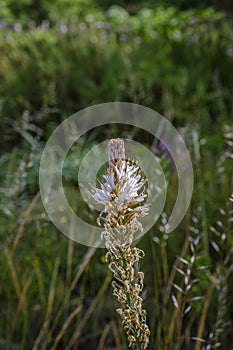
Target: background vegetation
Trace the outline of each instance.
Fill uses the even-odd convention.
[[[180,226],[168,236],[159,230],[166,222],[166,213],[162,215],[160,222],[137,244],[147,252],[141,267],[145,274],[145,306],[151,331],[150,349],[162,350],[171,349],[232,349],[233,337],[233,314],[232,203],[228,200],[233,188],[232,164],[233,154],[232,73],[233,69],[232,14],[232,1],[198,0],[155,1],[61,0],[24,0],[20,1],[2,0],[0,4],[0,147],[1,151],[0,162],[0,252],[1,271],[0,280],[0,348],[8,349],[126,349],[127,345],[114,309],[115,305],[111,295],[112,290],[104,256],[105,250],[84,247],[67,239],[50,223],[43,208],[39,194],[38,175],[40,156],[47,139],[61,121],[82,108],[99,103],[113,101],[135,102],[152,108],[166,116],[184,137],[192,158],[195,172],[195,184],[192,202],[188,213]],[[169,183],[169,192],[165,212],[169,213],[174,204],[177,186],[175,171],[166,153],[150,135],[137,129],[111,125],[106,128],[98,128],[87,133],[68,154],[64,171],[64,184],[71,193],[77,193],[77,176],[80,159],[92,145],[110,137],[131,137],[147,146],[160,157]],[[89,212],[78,194],[71,198],[75,211],[79,207],[88,219]]]

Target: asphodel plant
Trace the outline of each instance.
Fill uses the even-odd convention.
[[[123,140],[119,139],[113,139],[108,142],[108,168],[100,183],[99,187],[94,189],[93,194],[93,198],[99,203],[103,204],[103,210],[99,216],[98,220],[98,224],[103,226],[102,238],[104,239],[107,250],[106,258],[109,263],[108,267],[113,272],[113,295],[117,298],[120,307],[116,310],[122,319],[122,324],[127,336],[129,347],[136,349],[144,350],[148,348],[150,331],[146,323],[146,312],[142,307],[142,299],[141,295],[143,288],[143,284],[144,274],[138,270],[138,263],[140,259],[144,257],[144,252],[133,244],[136,232],[142,229],[142,225],[138,219],[148,213],[148,205],[144,204],[147,196],[145,184],[146,180],[137,162],[127,160],[125,156],[125,149]]]

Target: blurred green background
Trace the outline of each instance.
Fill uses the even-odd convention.
[[[112,288],[103,249],[88,248],[68,240],[50,222],[43,208],[39,193],[38,174],[40,158],[45,144],[52,132],[65,118],[86,107],[100,103],[114,101],[132,102],[152,108],[170,120],[184,138],[193,161],[195,181],[193,197],[188,213],[179,227],[168,236],[158,229],[166,223],[166,214],[138,244],[147,253],[140,265],[145,274],[144,305],[148,313],[147,321],[151,329],[150,350],[233,349],[233,270],[232,203],[229,198],[233,190],[233,117],[232,113],[233,31],[232,21],[233,5],[230,0],[123,1],[91,0],[1,0],[0,5],[0,167],[0,261],[1,265],[0,284],[0,349],[110,349],[127,349],[127,344],[115,309],[117,305],[111,294]],[[166,152],[152,136],[136,128],[110,125],[92,130],[84,135],[72,148],[67,156],[63,174],[64,185],[69,192],[73,210],[80,213],[88,220],[95,220],[78,193],[77,175],[81,157],[94,145],[111,137],[128,137],[142,143],[159,156],[169,185],[168,196],[165,211],[168,215],[175,203],[177,187],[176,172]]]

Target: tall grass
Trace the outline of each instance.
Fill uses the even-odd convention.
[[[103,250],[83,247],[57,232],[45,215],[37,189],[27,191],[34,185],[29,183],[38,169],[37,164],[38,155],[33,151],[34,168],[27,165],[32,161],[31,152],[23,154],[16,150],[4,160],[1,184],[1,228],[0,323],[0,345],[2,349],[23,349],[127,349],[127,344],[118,319],[113,310],[110,282],[111,278],[106,269]],[[231,125],[224,125],[213,141],[211,136],[202,137],[198,130],[193,134],[193,128],[187,128],[186,134],[195,170],[195,184],[192,202],[189,211],[181,225],[175,231],[168,235],[161,229],[166,223],[166,214],[162,215],[160,221],[138,244],[146,253],[141,268],[145,272],[144,300],[148,315],[147,320],[151,330],[150,349],[161,350],[183,349],[187,350],[216,349],[232,350],[232,316],[231,312],[233,305],[232,292],[233,250],[232,228],[233,216],[232,203],[228,199],[232,190],[233,129]],[[168,164],[166,174],[172,185],[173,168]],[[175,198],[174,188],[170,188],[168,196],[172,202]],[[170,203],[165,211],[169,211]]]

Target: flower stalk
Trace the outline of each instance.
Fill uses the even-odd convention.
[[[146,312],[142,307],[142,299],[140,295],[143,289],[143,284],[144,274],[138,270],[138,263],[140,259],[144,257],[144,252],[140,249],[133,246],[134,236],[135,232],[142,230],[142,226],[138,218],[148,213],[148,207],[144,202],[147,195],[145,189],[145,184],[146,180],[143,176],[138,164],[125,159],[125,153],[124,142],[119,139],[111,139],[108,144],[108,157],[109,166],[107,171],[99,188],[95,188],[93,196],[96,201],[103,204],[104,208],[98,219],[98,223],[104,227],[102,234],[107,250],[106,258],[109,263],[108,267],[113,274],[113,294],[118,300],[120,307],[116,310],[122,319],[122,325],[126,333],[129,345],[133,349],[146,350],[149,344],[149,338],[150,332],[146,322]]]

